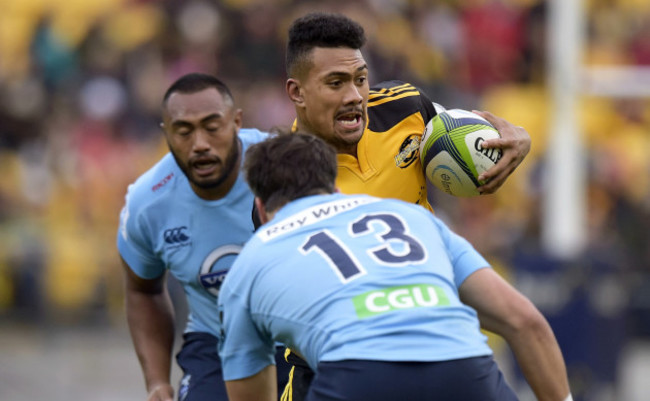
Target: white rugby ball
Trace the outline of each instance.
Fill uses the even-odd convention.
[[[449,109],[441,112],[428,122],[420,142],[420,158],[426,177],[434,186],[451,195],[461,197],[469,197],[479,195],[477,188],[482,184],[477,180],[480,174],[495,165],[502,155],[501,149],[495,148],[488,149],[481,146],[482,142],[487,139],[500,137],[499,133],[488,121],[477,114],[461,109]]]

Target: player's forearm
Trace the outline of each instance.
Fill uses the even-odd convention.
[[[528,383],[539,401],[564,401],[570,392],[565,364],[558,344],[550,327],[541,314],[536,318],[531,320],[524,326],[508,334],[505,338],[513,351],[520,367]]]
[[[172,304],[167,293],[153,294],[140,293],[133,291],[127,291],[126,303],[127,319],[134,346],[143,371],[146,385],[148,391],[158,384],[170,382],[171,362],[174,338],[174,316]]]
[[[510,345],[529,384],[540,401],[563,401],[569,393],[569,388],[565,364],[555,337],[546,319],[530,301],[491,269],[480,269],[469,276],[459,288],[459,294],[462,301],[476,310],[482,328],[502,336]]]

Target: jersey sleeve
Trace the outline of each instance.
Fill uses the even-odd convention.
[[[120,214],[120,219],[117,237],[117,248],[122,258],[135,274],[144,279],[153,279],[161,276],[165,271],[165,267],[161,260],[157,258],[153,250],[153,241],[146,225],[141,222],[130,201],[129,193],[126,197],[126,202]]]
[[[219,296],[218,307],[222,330],[219,345],[219,353],[223,367],[223,380],[236,380],[253,376],[267,366],[275,363],[275,344],[270,334],[260,332],[257,327],[246,301],[246,288],[250,288],[250,283],[234,283],[241,281],[234,277],[230,278],[230,273],[224,282]],[[235,264],[231,272],[242,267]]]
[[[489,268],[490,266],[483,256],[464,238],[450,230],[447,225],[435,216],[431,216],[437,225],[442,239],[447,249],[454,271],[454,281],[457,288],[459,288],[466,278],[476,271],[483,268]]]
[[[419,88],[417,88],[420,94],[420,100],[421,104],[420,111],[425,125],[439,113],[439,112],[444,111],[444,107],[434,102]]]

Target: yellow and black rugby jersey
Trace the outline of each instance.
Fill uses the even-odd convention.
[[[386,81],[370,88],[367,126],[357,148],[357,158],[347,154],[338,154],[338,167],[337,186],[341,192],[350,194],[361,193],[384,198],[397,198],[411,203],[420,204],[431,210],[427,197],[427,186],[419,156],[419,143],[427,122],[436,115],[436,110],[431,100],[415,86],[401,81]]]

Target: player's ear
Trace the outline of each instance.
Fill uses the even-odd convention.
[[[233,119],[233,120],[238,129],[241,129],[242,125],[243,117],[243,112],[241,108],[238,108],[233,111],[234,114]]]
[[[304,104],[304,99],[300,82],[296,79],[290,77],[286,82],[286,91],[289,98],[296,106],[300,106]]]
[[[270,220],[265,208],[265,206],[261,199],[257,197],[256,196],[254,200],[255,204],[255,209],[256,207],[258,215],[261,223],[264,224]]]

